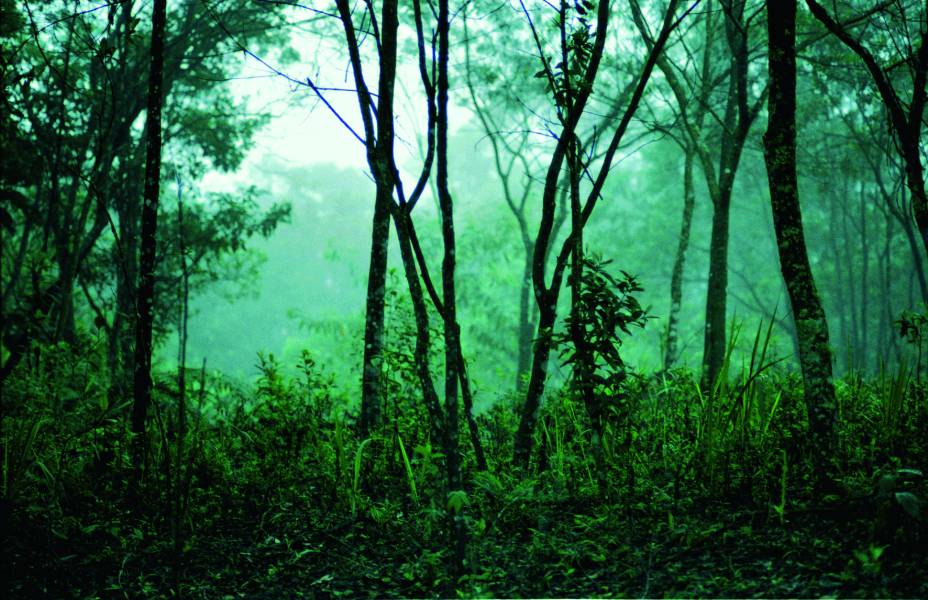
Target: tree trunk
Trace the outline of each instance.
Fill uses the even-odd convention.
[[[130,394],[134,348],[134,331],[136,326],[135,311],[139,244],[138,246],[139,204],[136,200],[136,193],[140,192],[130,169],[124,169],[119,181],[123,191],[123,198],[117,205],[119,241],[115,248],[114,257],[116,277],[116,307],[111,330],[110,351],[113,355],[111,359],[111,391],[117,398],[125,398]],[[128,164],[136,164],[131,159]]]
[[[905,146],[904,155],[906,167],[906,182],[911,195],[913,212],[921,237],[924,249],[928,252],[928,196],[925,189],[924,170],[921,163],[921,157],[920,146],[916,132],[914,140],[902,141]],[[921,121],[909,125],[917,132],[921,127]],[[922,46],[927,43],[923,35]],[[920,93],[924,96],[925,92],[923,89]],[[924,46],[920,53],[925,53]]]
[[[152,23],[151,56],[148,91],[146,165],[141,227],[139,280],[137,288],[137,316],[134,364],[134,400],[132,418],[134,473],[133,483],[130,487],[130,495],[137,494],[144,466],[145,444],[144,439],[146,419],[151,399],[152,382],[151,375],[152,336],[157,216],[159,194],[162,134],[161,118],[163,99],[163,68],[166,13],[166,0],[154,0]]]
[[[710,242],[709,269],[707,292],[703,363],[703,385],[709,389],[717,383],[722,371],[726,349],[726,324],[728,269],[728,251],[731,189],[727,189],[715,200]]]
[[[869,290],[870,276],[869,272],[870,254],[870,244],[868,222],[868,216],[866,212],[867,201],[863,182],[861,181],[859,193],[859,231],[861,246],[860,309],[860,317],[861,335],[859,348],[860,362],[861,369],[866,370],[867,359],[866,354],[870,351],[869,334],[870,309],[869,304]]]
[[[444,422],[438,396],[431,377],[429,354],[431,342],[428,313],[411,240],[411,218],[404,207],[394,207],[394,223],[400,248],[401,258],[413,308],[416,327],[416,339],[414,351],[416,370],[423,396],[423,400],[429,415],[432,438],[437,439],[444,447],[445,443]]]
[[[901,221],[903,229],[912,257],[914,269],[914,274],[917,278],[923,302],[928,303],[928,281],[926,281],[925,269],[922,256],[923,252],[923,248],[918,244],[912,223],[907,219]]]
[[[682,301],[682,287],[686,253],[688,248],[695,204],[695,193],[693,185],[694,149],[688,143],[685,149],[684,168],[684,202],[679,240],[672,273],[671,284],[671,299],[667,327],[665,334],[665,349],[663,369],[667,371],[673,366],[677,359],[678,345],[678,324]]]
[[[532,444],[532,437],[540,412],[542,396],[544,392],[552,343],[552,337],[556,314],[557,295],[552,300],[546,292],[539,299],[539,317],[529,382],[519,424],[514,443],[514,464],[518,467],[525,469],[529,466]]]
[[[462,492],[463,488],[460,464],[459,446],[458,385],[465,382],[460,377],[459,368],[463,368],[460,334],[456,316],[456,293],[455,282],[456,248],[453,213],[453,203],[448,184],[448,105],[449,83],[448,67],[450,47],[450,17],[448,0],[438,0],[438,39],[437,110],[436,137],[436,185],[440,210],[444,251],[441,271],[444,307],[445,374],[446,464],[449,499],[453,494]],[[467,541],[462,505],[455,504],[449,512],[450,524],[449,532],[453,555],[452,569],[455,576],[463,573],[466,546]]]
[[[836,405],[827,321],[815,285],[806,249],[798,192],[796,168],[796,67],[795,36],[796,0],[772,0],[767,3],[768,17],[770,92],[768,108],[768,128],[764,137],[765,161],[767,167],[772,211],[782,274],[785,281],[793,310],[799,342],[799,357],[804,381],[804,396],[807,408],[812,442],[818,466],[823,467],[834,444],[834,428]]]
[[[388,257],[390,211],[393,189],[392,182],[378,182],[377,187],[373,222],[371,248],[366,301],[362,385],[360,433],[362,438],[367,437],[372,429],[380,422],[382,397],[381,382],[381,364],[384,341],[385,292]]]
[[[526,244],[520,292],[517,371],[516,375],[515,388],[516,392],[524,391],[526,384],[526,379],[529,375],[531,367],[532,347],[534,329],[531,317],[532,287],[532,264],[533,248],[530,242]]]
[[[730,220],[730,207],[735,178],[749,130],[761,107],[763,92],[751,103],[748,92],[750,55],[748,45],[749,20],[745,16],[746,1],[742,0],[722,0],[726,38],[730,54],[728,81],[728,95],[721,128],[720,152],[717,179],[709,177],[712,172],[707,159],[701,158],[713,204],[713,220],[710,244],[710,262],[707,293],[703,364],[703,386],[709,388],[718,382],[724,363],[727,346],[726,322],[727,312],[728,254]]]

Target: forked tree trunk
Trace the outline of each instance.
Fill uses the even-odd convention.
[[[818,464],[822,466],[834,444],[835,392],[832,376],[832,361],[826,317],[817,292],[805,244],[797,184],[796,163],[796,67],[795,34],[796,0],[771,0],[767,3],[768,19],[770,90],[768,110],[768,129],[764,136],[764,146],[774,224],[781,269],[793,310],[799,344],[799,354],[812,441]]]

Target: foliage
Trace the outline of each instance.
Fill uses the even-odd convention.
[[[300,91],[355,128],[357,115],[327,101],[358,82],[326,81],[324,61],[342,78],[352,62],[333,43],[343,25],[321,6],[244,0],[178,0],[170,4],[165,72],[163,195],[159,208],[156,324],[162,343],[176,326],[185,356],[188,316],[216,335],[190,345],[255,368],[251,382],[233,378],[205,362],[157,360],[145,434],[130,431],[134,304],[151,3],[116,1],[88,7],[62,0],[19,4],[0,0],[0,273],[3,388],[0,397],[0,516],[7,597],[271,597],[928,596],[923,565],[928,529],[928,403],[926,397],[928,309],[912,310],[924,273],[911,200],[880,103],[853,53],[803,21],[799,163],[810,255],[844,367],[836,386],[835,445],[822,462],[811,442],[802,379],[787,359],[794,320],[769,308],[784,291],[770,238],[760,161],[749,153],[730,165],[726,132],[737,122],[736,94],[764,99],[763,50],[753,42],[735,57],[738,24],[758,26],[765,12],[729,2],[678,20],[665,51],[678,66],[688,104],[669,102],[668,78],[649,83],[637,114],[619,118],[642,72],[641,51],[651,45],[624,19],[614,19],[601,56],[594,56],[596,0],[517,5],[479,0],[452,9],[451,82],[456,104],[479,103],[489,118],[477,134],[468,122],[427,140],[409,139],[429,115],[394,110],[395,129],[376,145],[445,153],[456,212],[459,321],[472,388],[478,391],[477,432],[490,464],[481,471],[465,434],[457,457],[447,455],[450,437],[431,429],[414,351],[416,330],[404,282],[391,272],[386,289],[385,351],[379,359],[384,422],[361,436],[357,421],[357,369],[371,190],[365,171],[255,157],[272,154],[256,135],[272,116],[244,99],[239,57],[275,66],[297,55],[287,45],[292,31],[312,32],[310,71],[286,76],[294,120]],[[664,288],[675,238],[680,129],[697,106],[713,117],[686,135],[709,147],[697,166],[734,186],[729,293],[735,305],[720,378],[708,385],[689,368],[650,373],[645,359],[659,347],[645,321],[665,313]],[[605,243],[635,277],[592,255],[567,280],[578,293],[571,316],[552,325],[564,372],[541,372],[546,391],[533,432],[535,453],[524,469],[513,469],[514,444],[525,390],[512,391],[515,351],[538,314],[531,297],[541,171],[556,143],[565,141],[582,196],[603,160],[603,138],[628,126],[611,166],[628,172],[597,189],[597,217],[581,213],[584,240]],[[915,47],[908,24],[924,17],[924,6],[907,0],[857,15],[853,1],[837,9],[868,45],[892,53]],[[390,42],[374,4],[341,3],[354,13],[364,70],[370,78]],[[688,272],[718,267],[704,249],[715,209],[697,190]],[[699,285],[688,284],[679,328],[685,357],[698,364],[693,340],[703,329]],[[599,84],[572,141],[556,136],[575,100],[589,91],[586,70],[601,57]],[[264,295],[249,314],[202,293],[221,281],[238,293],[258,281]],[[441,314],[429,307],[431,377],[440,382],[444,358]],[[338,141],[309,136],[298,151],[340,161]],[[549,249],[566,240],[567,193],[555,202]],[[421,261],[434,269],[444,241],[421,226]],[[408,89],[406,72],[440,84],[425,47],[422,72],[400,68],[397,92]],[[415,53],[409,3],[401,1],[399,35]],[[417,225],[436,215],[425,192],[415,214]],[[248,183],[216,194],[217,172]],[[287,313],[302,316],[303,338],[280,324]],[[887,75],[903,92],[912,69],[891,68]],[[669,3],[632,2],[649,20]],[[570,250],[538,257],[541,274]],[[298,202],[294,228],[279,190]],[[468,21],[467,58],[461,61],[460,21]],[[399,153],[389,171],[406,177],[409,165]],[[747,82],[729,76],[745,60]],[[438,41],[427,22],[422,44]],[[501,203],[493,171],[507,187]],[[262,266],[264,251],[282,259]],[[462,482],[447,467],[460,462]],[[524,290],[524,311],[513,299]]]
[[[624,385],[635,437],[631,452],[616,452],[623,436],[608,428],[604,445],[609,462],[608,486],[623,493],[605,500],[597,484],[589,437],[590,418],[569,389],[551,391],[539,427],[537,471],[520,478],[507,469],[516,423],[512,409],[500,403],[478,418],[492,470],[467,473],[467,491],[446,499],[441,454],[417,422],[424,418],[413,402],[393,402],[396,418],[364,440],[356,437],[354,408],[306,352],[291,376],[273,356],[258,356],[259,377],[245,388],[216,374],[192,369],[188,377],[188,493],[181,563],[169,542],[174,486],[176,380],[168,373],[157,376],[144,515],[125,509],[125,482],[130,470],[124,402],[109,398],[104,343],[84,336],[80,352],[68,345],[35,347],[35,360],[12,376],[3,394],[3,503],[11,524],[6,542],[14,570],[12,597],[31,597],[41,589],[53,594],[159,596],[179,582],[186,595],[220,595],[236,588],[243,593],[430,596],[594,595],[624,590],[654,594],[844,593],[923,594],[918,546],[925,539],[925,479],[919,467],[927,457],[923,401],[912,385],[901,387],[905,402],[890,446],[875,427],[890,388],[878,381],[839,381],[839,491],[825,499],[812,494],[812,468],[804,442],[806,425],[799,376],[774,367],[745,369],[737,384],[711,402],[700,395],[697,375],[683,370],[652,376],[630,372]],[[467,571],[457,582],[448,577],[444,524],[459,507],[469,536]],[[788,551],[794,554],[786,579],[763,567],[771,556]],[[628,492],[627,468],[634,470],[634,488]],[[719,551],[733,562],[718,565]],[[684,570],[703,575],[679,579]]]
[[[581,277],[580,294],[577,311],[565,318],[565,329],[569,332],[574,325],[579,327],[586,346],[592,354],[589,374],[596,387],[597,395],[616,395],[625,377],[625,364],[619,352],[622,342],[620,334],[631,335],[630,327],[644,327],[647,317],[635,295],[643,289],[633,275],[621,270],[621,277],[615,277],[606,270],[611,261],[585,256],[579,275],[571,272],[571,283],[574,277]],[[579,358],[577,350],[570,342],[570,333],[555,333],[554,342],[563,348],[560,354],[565,365],[574,366]]]

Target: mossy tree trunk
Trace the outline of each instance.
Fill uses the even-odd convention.
[[[806,247],[798,192],[796,166],[796,59],[795,40],[796,0],[771,0],[767,2],[768,18],[770,90],[768,109],[768,128],[763,139],[774,225],[781,269],[793,310],[799,346],[799,356],[813,447],[819,461],[826,459],[833,446],[836,402],[827,321],[815,284]]]

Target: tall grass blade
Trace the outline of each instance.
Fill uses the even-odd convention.
[[[404,466],[412,497],[417,508],[419,507],[419,499],[414,474],[402,438],[397,431],[397,440]]]

